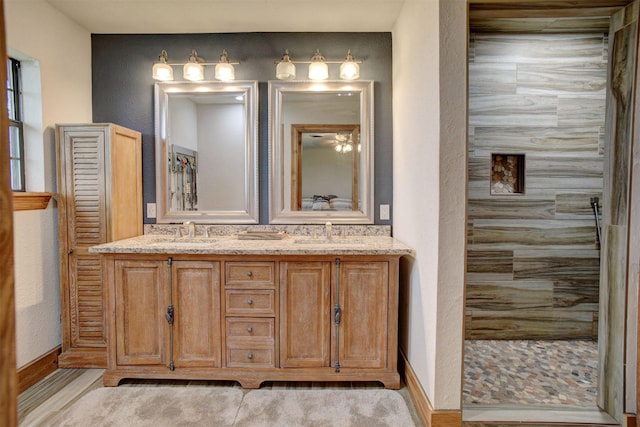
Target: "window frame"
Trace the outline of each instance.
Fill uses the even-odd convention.
[[[20,70],[21,68],[19,60],[9,57],[7,60],[7,106],[9,133],[9,144],[13,146],[12,134],[11,129],[17,129],[18,147],[18,153],[10,153],[10,163],[11,177],[13,178],[13,161],[17,160],[19,165],[20,184],[19,187],[14,187],[13,179],[11,181],[12,192],[26,192],[25,173],[24,129],[24,124],[22,94],[22,83]],[[9,108],[11,104],[13,108]]]
[[[18,159],[20,167],[20,189],[13,188],[13,182],[11,182],[13,198],[13,210],[17,211],[46,209],[54,193],[48,192],[26,192],[26,170],[24,123],[24,104],[22,96],[23,92],[23,85],[21,60],[8,56],[6,66],[7,66],[6,101],[8,125],[7,130],[7,139],[9,146],[11,143],[11,134],[10,129],[15,127],[18,131],[18,156],[10,156],[10,163],[12,159]],[[10,117],[12,111],[15,117]],[[9,109],[10,104],[14,108]]]

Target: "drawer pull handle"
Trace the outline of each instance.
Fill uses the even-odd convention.
[[[253,331],[253,329],[250,325],[247,329],[248,334],[249,333],[252,333]]]
[[[253,274],[252,271],[248,271],[247,274],[248,277],[252,277]]]
[[[254,356],[253,355],[252,353],[249,353],[247,356],[248,359],[251,360],[252,360]]]
[[[253,301],[250,297],[247,301],[248,306],[249,305],[252,305],[253,303]]]

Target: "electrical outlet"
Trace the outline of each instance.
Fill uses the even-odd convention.
[[[147,218],[156,218],[156,203],[147,203]]]
[[[381,204],[380,207],[380,220],[389,220],[390,218],[390,205],[388,204]]]

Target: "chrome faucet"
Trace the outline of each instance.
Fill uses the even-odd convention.
[[[194,222],[192,221],[186,221],[184,224],[185,227],[186,225],[188,232],[188,237],[191,238],[195,238],[196,231],[196,227]]]
[[[327,222],[325,223],[325,227],[326,239],[328,240],[332,240],[332,226],[331,222]]]

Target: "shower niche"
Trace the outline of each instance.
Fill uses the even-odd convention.
[[[492,153],[491,159],[490,195],[511,195],[524,194],[525,188],[525,154],[514,154]]]

